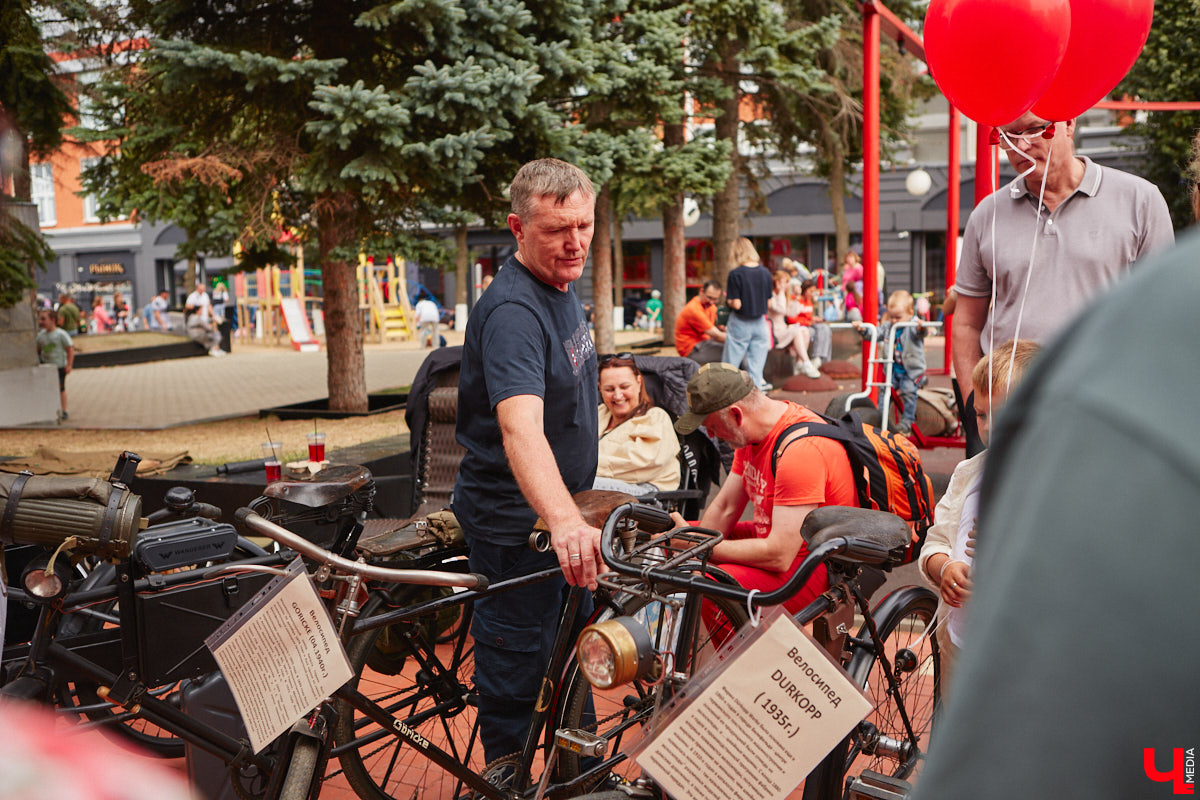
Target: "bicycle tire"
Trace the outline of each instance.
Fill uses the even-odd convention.
[[[564,683],[560,714],[555,717],[558,727],[589,729],[610,741],[605,758],[610,759],[640,740],[642,726],[654,711],[654,687],[639,681],[601,693],[591,688],[572,657]],[[749,620],[745,605],[725,598],[707,597],[703,617],[714,622],[698,621],[692,631],[692,642],[686,650],[688,663],[675,665],[675,669],[690,674],[708,661],[724,641]],[[595,618],[599,621],[621,615],[643,615],[643,621],[661,621],[662,603],[634,597],[622,602],[619,612],[611,608],[601,611]],[[581,756],[563,749],[557,756],[557,779],[573,780],[584,772]],[[613,773],[625,778],[633,778],[638,769],[628,761],[616,767]],[[594,701],[596,725],[584,724],[588,696]]]
[[[347,652],[355,677],[349,684],[478,775],[485,765],[477,727],[477,706],[471,681],[474,670],[473,647],[469,632],[470,606],[464,602],[455,640],[430,646],[427,635],[419,655],[410,652],[402,671],[395,674],[381,674],[367,666],[384,631],[394,637],[396,626],[363,633],[348,642]],[[409,800],[414,797],[446,798],[469,796],[459,779],[399,738],[381,732],[378,726],[347,703],[339,699],[334,751],[348,784],[364,800]],[[388,601],[378,594],[366,603],[360,618],[367,619]],[[440,681],[430,681],[430,665],[416,663],[432,655],[442,670]],[[430,633],[427,621],[412,621],[413,633]],[[366,738],[377,734],[376,741]],[[441,705],[441,713],[432,710]]]
[[[882,661],[874,652],[861,650],[851,660],[848,670],[852,678],[867,691],[873,705],[873,711],[851,736],[844,777],[847,781],[867,769],[898,779],[910,780],[915,776],[926,753],[940,701],[940,646],[931,628],[936,617],[937,597],[924,587],[910,586],[899,589],[880,602],[874,613],[882,649],[899,682],[898,694],[912,725],[917,740],[910,740],[895,698],[889,694]],[[915,657],[910,669],[896,672],[896,655],[903,649],[909,649]],[[898,753],[886,746],[887,740],[906,743]]]
[[[305,736],[298,736],[287,765],[287,771],[283,779],[278,800],[308,800],[312,792],[312,786],[320,753],[321,743],[316,739]]]

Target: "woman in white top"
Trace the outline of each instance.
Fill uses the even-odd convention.
[[[599,453],[596,479],[593,488],[616,491],[639,495],[659,490],[673,490],[679,487],[681,473],[678,458],[680,446],[669,415],[661,408],[654,406],[646,391],[642,374],[635,364],[632,354],[602,355],[599,362],[599,388],[603,403],[599,408]]]
[[[790,273],[785,270],[777,270],[774,274],[774,291],[768,302],[768,317],[771,322],[775,348],[787,348],[796,361],[802,373],[811,378],[819,378],[821,374],[816,366],[812,363],[808,354],[811,333],[810,328],[797,322],[788,322],[789,317],[794,318],[798,317],[801,310],[798,298],[789,296],[789,289],[792,280]]]

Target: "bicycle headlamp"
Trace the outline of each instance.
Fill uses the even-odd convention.
[[[52,559],[49,553],[39,555],[30,561],[22,572],[21,583],[31,600],[51,601],[55,600],[65,595],[69,584],[69,561],[65,559]]]
[[[580,670],[591,685],[599,689],[605,689],[624,684],[644,676],[655,663],[652,643],[649,634],[640,622],[630,617],[619,617],[586,626],[578,638],[576,654]]]

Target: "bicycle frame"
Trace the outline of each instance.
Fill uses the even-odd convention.
[[[936,604],[936,597],[924,587],[907,586],[889,595],[873,611],[868,598],[883,581],[872,584],[871,573],[862,571],[862,565],[890,568],[901,563],[908,532],[906,524],[888,513],[857,509],[844,511],[882,520],[890,518],[889,525],[876,526],[867,539],[840,534],[853,524],[833,519],[828,525],[828,535],[818,526],[810,531],[806,520],[805,535],[811,553],[784,585],[773,591],[751,595],[745,589],[720,585],[703,577],[677,574],[655,567],[636,567],[610,555],[614,523],[625,513],[637,520],[657,512],[628,504],[615,510],[603,529],[601,550],[607,564],[619,573],[705,595],[722,596],[759,606],[777,605],[793,595],[823,562],[829,567],[830,587],[793,617],[799,625],[811,625],[815,641],[838,662],[846,665],[851,676],[862,684],[877,661],[886,680],[885,696],[895,701],[903,728],[901,740],[877,733],[872,749],[860,749],[859,754],[895,753],[901,771],[908,775],[920,753],[919,744],[922,740],[905,705],[899,672],[910,670],[890,661],[885,645],[886,632],[881,633],[875,619],[887,620],[920,602]],[[804,800],[825,800],[842,795],[851,745],[860,733],[854,731],[823,759],[804,781]],[[851,634],[856,609],[865,620],[857,634]]]
[[[185,714],[171,704],[154,696],[142,679],[139,655],[144,651],[137,622],[138,594],[153,589],[163,590],[209,580],[230,572],[227,564],[135,579],[128,561],[117,564],[116,584],[66,595],[60,607],[42,606],[33,640],[29,643],[5,648],[5,663],[23,662],[21,674],[3,686],[0,695],[44,701],[47,692],[63,680],[85,680],[102,687],[97,695],[125,711],[110,718],[90,725],[113,725],[135,715],[222,759],[235,768],[254,766],[270,774],[274,759],[251,753],[247,744]],[[71,610],[116,599],[121,609],[121,627],[66,637],[65,643],[57,640],[58,622]],[[286,562],[280,554],[235,562],[245,575],[260,569],[272,570]],[[72,708],[72,713],[84,713],[89,708]],[[114,660],[119,666],[113,671]]]
[[[356,690],[344,687],[334,694],[381,726],[381,730],[349,742],[337,742],[331,754],[335,755],[389,735],[403,740],[479,794],[489,798],[506,798],[509,790],[526,795],[533,788],[532,769],[537,750],[544,744],[551,753],[555,745],[553,731],[548,729],[548,722],[555,718],[562,696],[565,675],[573,657],[574,622],[586,590],[580,586],[569,589],[552,650],[552,657],[544,675],[541,693],[534,709],[519,758],[517,771],[508,790],[500,789],[485,782],[445,750],[430,742],[405,723]],[[500,582],[481,590],[469,590],[358,620],[347,626],[347,638],[433,614],[458,604],[467,609],[474,600],[561,575],[561,569],[556,566],[536,573]],[[624,760],[623,753],[611,759],[604,760],[576,778],[563,782],[538,784],[536,797],[551,790],[555,793],[568,792],[582,787]],[[420,657],[429,655],[422,645],[410,649]],[[553,769],[549,754],[543,772],[543,778]]]

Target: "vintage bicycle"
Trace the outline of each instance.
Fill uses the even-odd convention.
[[[646,558],[664,541],[684,533],[716,543],[720,534],[689,527],[647,540],[632,550],[615,547],[616,531],[624,518],[645,519],[657,511],[632,505],[616,509],[603,528],[603,559],[614,572],[605,582],[658,597],[698,596],[753,609],[782,603],[809,579],[819,564],[828,566],[830,588],[793,618],[802,625],[811,625],[815,639],[871,698],[872,710],[804,781],[805,800],[903,798],[927,751],[940,695],[940,651],[933,631],[938,598],[924,586],[903,586],[872,605],[871,596],[884,582],[883,573],[904,562],[912,534],[907,524],[890,513],[855,508],[822,507],[809,514],[802,528],[810,553],[789,580],[776,591],[752,594],[741,588],[718,583],[694,572],[678,570],[673,562]],[[670,659],[665,657],[663,631],[633,618],[613,619],[584,630],[579,642],[579,668],[594,686],[608,687],[625,682],[637,686],[649,681],[674,686],[666,693],[676,692],[687,684],[687,675],[669,670]],[[591,800],[662,797],[662,793],[651,778],[634,772],[587,797]]]

